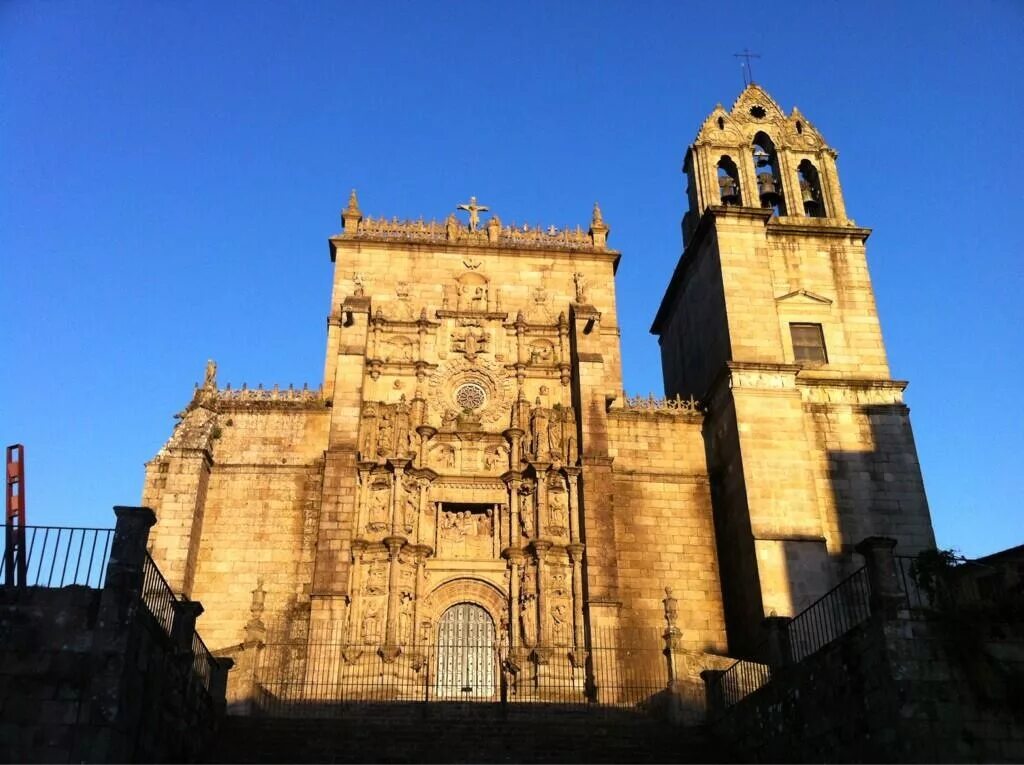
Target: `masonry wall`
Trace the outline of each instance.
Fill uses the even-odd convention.
[[[1017,762],[1024,758],[1024,717],[1019,690],[1024,643],[1004,640],[996,646],[981,638],[960,644],[937,623],[920,620],[872,618],[799,664],[780,671],[770,683],[726,710],[712,723],[712,733],[743,762]]]
[[[898,553],[913,554],[935,546],[926,495],[907,407],[901,403],[870,403],[872,388],[861,389],[845,396],[846,402],[822,403],[821,386],[805,386],[805,419],[812,452],[812,467],[824,532],[832,555],[847,555],[855,541],[870,536],[887,536],[898,540]]]
[[[167,636],[143,608],[127,610],[116,622],[104,623],[100,615],[104,591],[78,586],[59,588],[0,588],[0,754],[3,762],[195,762],[212,736],[218,715],[208,694],[192,675],[191,656],[176,655]]]
[[[720,652],[726,649],[725,624],[700,418],[665,412],[611,409],[608,414],[609,456],[613,457],[615,540],[619,591],[623,606],[620,619],[624,627],[663,628],[665,588],[670,586],[679,603],[678,627],[682,630],[682,646],[687,649]]]
[[[324,454],[330,410],[264,403],[247,405],[218,403],[205,443],[208,465],[196,519],[188,528],[175,512],[176,492],[154,485],[145,497],[157,510],[158,522],[151,533],[151,552],[160,565],[181,558],[191,545],[194,551],[184,592],[191,598],[202,601],[206,609],[202,633],[212,651],[242,642],[246,623],[252,615],[253,592],[259,585],[265,594],[265,623],[275,629],[308,616],[316,537],[320,509]],[[162,461],[173,469],[180,458],[172,446],[156,458],[147,472],[158,477]]]

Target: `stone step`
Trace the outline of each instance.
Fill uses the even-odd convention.
[[[422,714],[418,719],[402,714],[333,719],[227,717],[219,736],[206,758],[206,762],[496,762],[714,762],[722,759],[702,729],[675,727],[643,717],[619,718],[600,715],[566,714],[536,717],[482,713],[477,707],[473,716],[461,718],[451,708],[438,715]]]

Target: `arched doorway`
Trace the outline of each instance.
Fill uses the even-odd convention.
[[[472,603],[462,602],[448,608],[439,620],[435,688],[436,696],[441,699],[486,700],[495,698],[498,690],[496,675],[497,655],[495,641],[495,629],[493,619],[485,609]]]

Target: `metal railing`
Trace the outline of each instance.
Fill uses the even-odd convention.
[[[866,567],[862,567],[793,618],[787,626],[790,661],[798,661],[816,652],[867,619],[871,614],[870,601],[871,591]]]
[[[256,666],[257,704],[262,713],[277,716],[336,716],[378,703],[415,702],[468,702],[525,705],[574,705],[580,708],[648,711],[664,697],[668,679],[662,638],[654,631],[639,645],[609,629],[594,632],[588,651],[572,652],[567,645],[538,653],[524,649],[517,654],[504,645],[486,641],[413,644],[391,653],[378,644],[347,643],[341,625],[314,625],[305,636],[269,635]]]
[[[772,668],[769,664],[746,660],[739,660],[728,668],[718,679],[716,687],[723,707],[728,708],[768,683],[772,676]],[[763,653],[767,648],[763,644],[757,653]]]
[[[193,657],[192,668],[194,674],[208,691],[210,690],[215,660],[205,643],[197,632],[193,632],[192,639],[192,655]]]
[[[174,617],[174,604],[176,599],[171,588],[155,563],[147,551],[144,558],[143,571],[142,603],[167,635],[171,634]]]
[[[113,529],[39,526],[26,526],[15,530],[5,537],[5,550],[0,562],[0,581],[9,586],[31,586],[53,588],[77,585],[99,588],[103,587],[113,536]],[[19,540],[11,539],[15,535],[22,536]]]
[[[777,646],[773,646],[767,641],[763,642],[754,653],[762,661],[738,660],[710,683],[709,694],[718,698],[723,708],[731,706],[770,682],[775,671],[786,664],[802,660],[820,650],[868,619],[871,613],[870,602],[871,591],[866,567],[861,567],[820,598],[807,607],[780,629]]]
[[[912,612],[947,610],[976,604],[983,600],[978,587],[978,577],[995,572],[992,567],[961,557],[949,557],[945,564],[941,564],[939,556],[933,553],[923,556],[895,556],[898,579],[906,600],[906,608]]]

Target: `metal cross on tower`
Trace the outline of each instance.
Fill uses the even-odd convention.
[[[749,85],[753,83],[751,60],[753,58],[760,58],[760,54],[752,53],[747,47],[742,53],[734,54],[734,57],[745,59],[745,63],[741,61],[740,66],[743,71],[744,83],[745,86]]]

